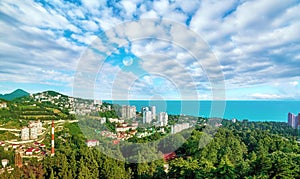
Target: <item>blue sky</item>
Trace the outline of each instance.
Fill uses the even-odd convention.
[[[118,98],[147,99],[157,97],[167,99],[182,99],[183,94],[193,100],[196,94],[198,99],[213,99],[213,86],[208,74],[214,70],[205,68],[213,65],[207,61],[196,58],[190,52],[194,50],[188,44],[201,44],[210,49],[208,54],[212,54],[219,64],[217,69],[221,69],[224,81],[227,100],[278,100],[283,99],[300,100],[300,2],[296,0],[245,0],[235,1],[231,0],[223,1],[213,0],[193,1],[174,0],[164,1],[143,1],[139,0],[123,1],[93,1],[87,0],[77,1],[67,0],[40,1],[22,0],[1,0],[0,5],[0,93],[8,93],[16,89],[21,88],[32,93],[47,90],[55,90],[65,94],[86,97],[84,93],[93,87],[92,92],[95,98]],[[192,42],[193,38],[188,39],[184,31],[176,31],[168,28],[163,29],[153,26],[143,26],[139,29],[129,29],[128,22],[141,20],[149,18],[159,21],[170,21],[178,23],[178,27],[184,26],[189,30],[195,32],[203,41]],[[74,94],[74,80],[79,71],[89,69],[97,78],[91,81],[85,79],[79,85],[81,93]],[[152,38],[139,39],[132,41],[127,35],[147,34],[151,30],[156,32]],[[166,41],[160,39],[163,35],[170,34],[166,39],[181,39],[183,44],[177,44],[170,40]],[[92,61],[93,58],[98,60],[102,57],[101,68],[94,68],[99,61]],[[91,48],[97,48],[97,54],[88,53]]]

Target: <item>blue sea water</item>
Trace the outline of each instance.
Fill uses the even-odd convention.
[[[246,119],[250,121],[266,121],[287,122],[287,116],[289,111],[295,114],[300,113],[300,101],[175,101],[171,100],[167,101],[158,101],[136,100],[125,101],[119,100],[114,101],[106,100],[105,102],[122,105],[132,105],[136,106],[138,112],[142,107],[149,106],[156,106],[157,113],[165,110],[168,114],[183,114],[196,116],[209,117],[220,117],[226,119],[230,119],[235,118],[239,120]]]

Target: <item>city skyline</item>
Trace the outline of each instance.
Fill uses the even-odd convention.
[[[226,88],[226,99],[231,100],[295,100],[300,99],[300,84],[299,36],[297,32],[300,27],[300,22],[299,18],[300,6],[298,1],[230,1],[226,2],[192,1],[188,3],[181,1],[160,1],[143,3],[139,1],[101,2],[79,1],[66,2],[60,1],[51,2],[17,1],[0,1],[1,11],[1,40],[0,45],[1,49],[0,94],[9,93],[16,89],[20,88],[32,93],[50,90],[54,90],[72,96],[73,82],[80,58],[86,49],[100,34],[124,22],[148,18],[166,19],[183,25],[195,32],[207,43],[213,53],[219,61],[224,77]],[[96,80],[95,91],[102,92],[94,98],[101,99],[112,99],[111,92],[114,80],[108,76],[113,73],[124,74],[125,79],[129,77],[138,78],[132,86],[129,96],[133,99],[153,99],[153,94],[164,99],[181,99],[180,94],[176,89],[185,85],[180,83],[176,84],[158,75],[135,76],[134,69],[130,73],[125,67],[143,62],[142,67],[146,72],[152,69],[163,71],[170,69],[169,76],[174,77],[173,82],[184,81],[188,75],[200,79],[195,81],[196,91],[200,100],[212,100],[211,85],[204,72],[198,75],[176,68],[175,64],[176,60],[183,61],[186,65],[183,69],[194,70],[189,67],[198,67],[192,65],[190,56],[176,48],[173,44],[150,40],[145,40],[126,45],[110,56],[104,66],[105,68]],[[159,52],[166,56],[156,56],[147,63],[145,54]],[[171,49],[178,53],[174,54],[166,49]],[[163,58],[165,63],[161,63]]]

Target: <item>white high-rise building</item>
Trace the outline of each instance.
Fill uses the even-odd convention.
[[[148,110],[150,109],[147,107],[146,107],[142,109],[143,115],[143,123],[151,123],[152,119],[152,112]]]
[[[136,118],[136,108],[135,106],[131,106],[123,105],[121,111],[121,115],[123,119],[127,119]]]
[[[152,112],[150,111],[145,111],[143,117],[143,123],[147,123],[150,124],[152,120]]]
[[[38,121],[30,121],[29,125],[27,126],[30,128],[36,127],[37,129],[37,131],[39,134],[42,133],[42,121],[41,123],[39,119]]]
[[[125,105],[123,105],[121,109],[121,117],[123,118],[127,118],[127,106]]]
[[[131,106],[130,108],[130,112],[131,116],[130,114],[131,118],[136,118],[136,107],[135,106]]]
[[[39,119],[36,123],[37,130],[39,134],[42,133],[42,122],[40,122]]]
[[[165,112],[160,112],[159,115],[159,121],[161,126],[166,126],[168,123],[168,114]]]
[[[29,132],[29,128],[27,127],[23,127],[21,130],[21,139],[24,140],[29,140],[30,137]]]
[[[144,112],[145,111],[149,111],[149,107],[142,107],[141,111]]]
[[[151,106],[152,118],[154,121],[156,118],[156,106]]]
[[[34,126],[35,127],[30,128],[30,139],[37,139],[37,138],[38,134],[37,136],[38,132],[38,128]]]

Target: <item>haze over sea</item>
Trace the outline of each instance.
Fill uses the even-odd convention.
[[[171,100],[167,101],[137,100],[123,101],[125,100],[105,100],[105,102],[122,105],[128,105],[128,104],[136,106],[138,112],[142,107],[151,105],[155,105],[157,113],[161,111],[165,111],[169,114],[183,114],[196,116],[209,117],[220,117],[226,119],[230,119],[235,118],[239,120],[247,119],[250,121],[268,121],[283,122],[287,122],[287,116],[289,111],[295,114],[300,113],[300,101],[225,101],[225,108],[224,115],[214,116],[211,115],[211,109],[212,101],[177,101]],[[196,108],[200,110],[192,110]]]

